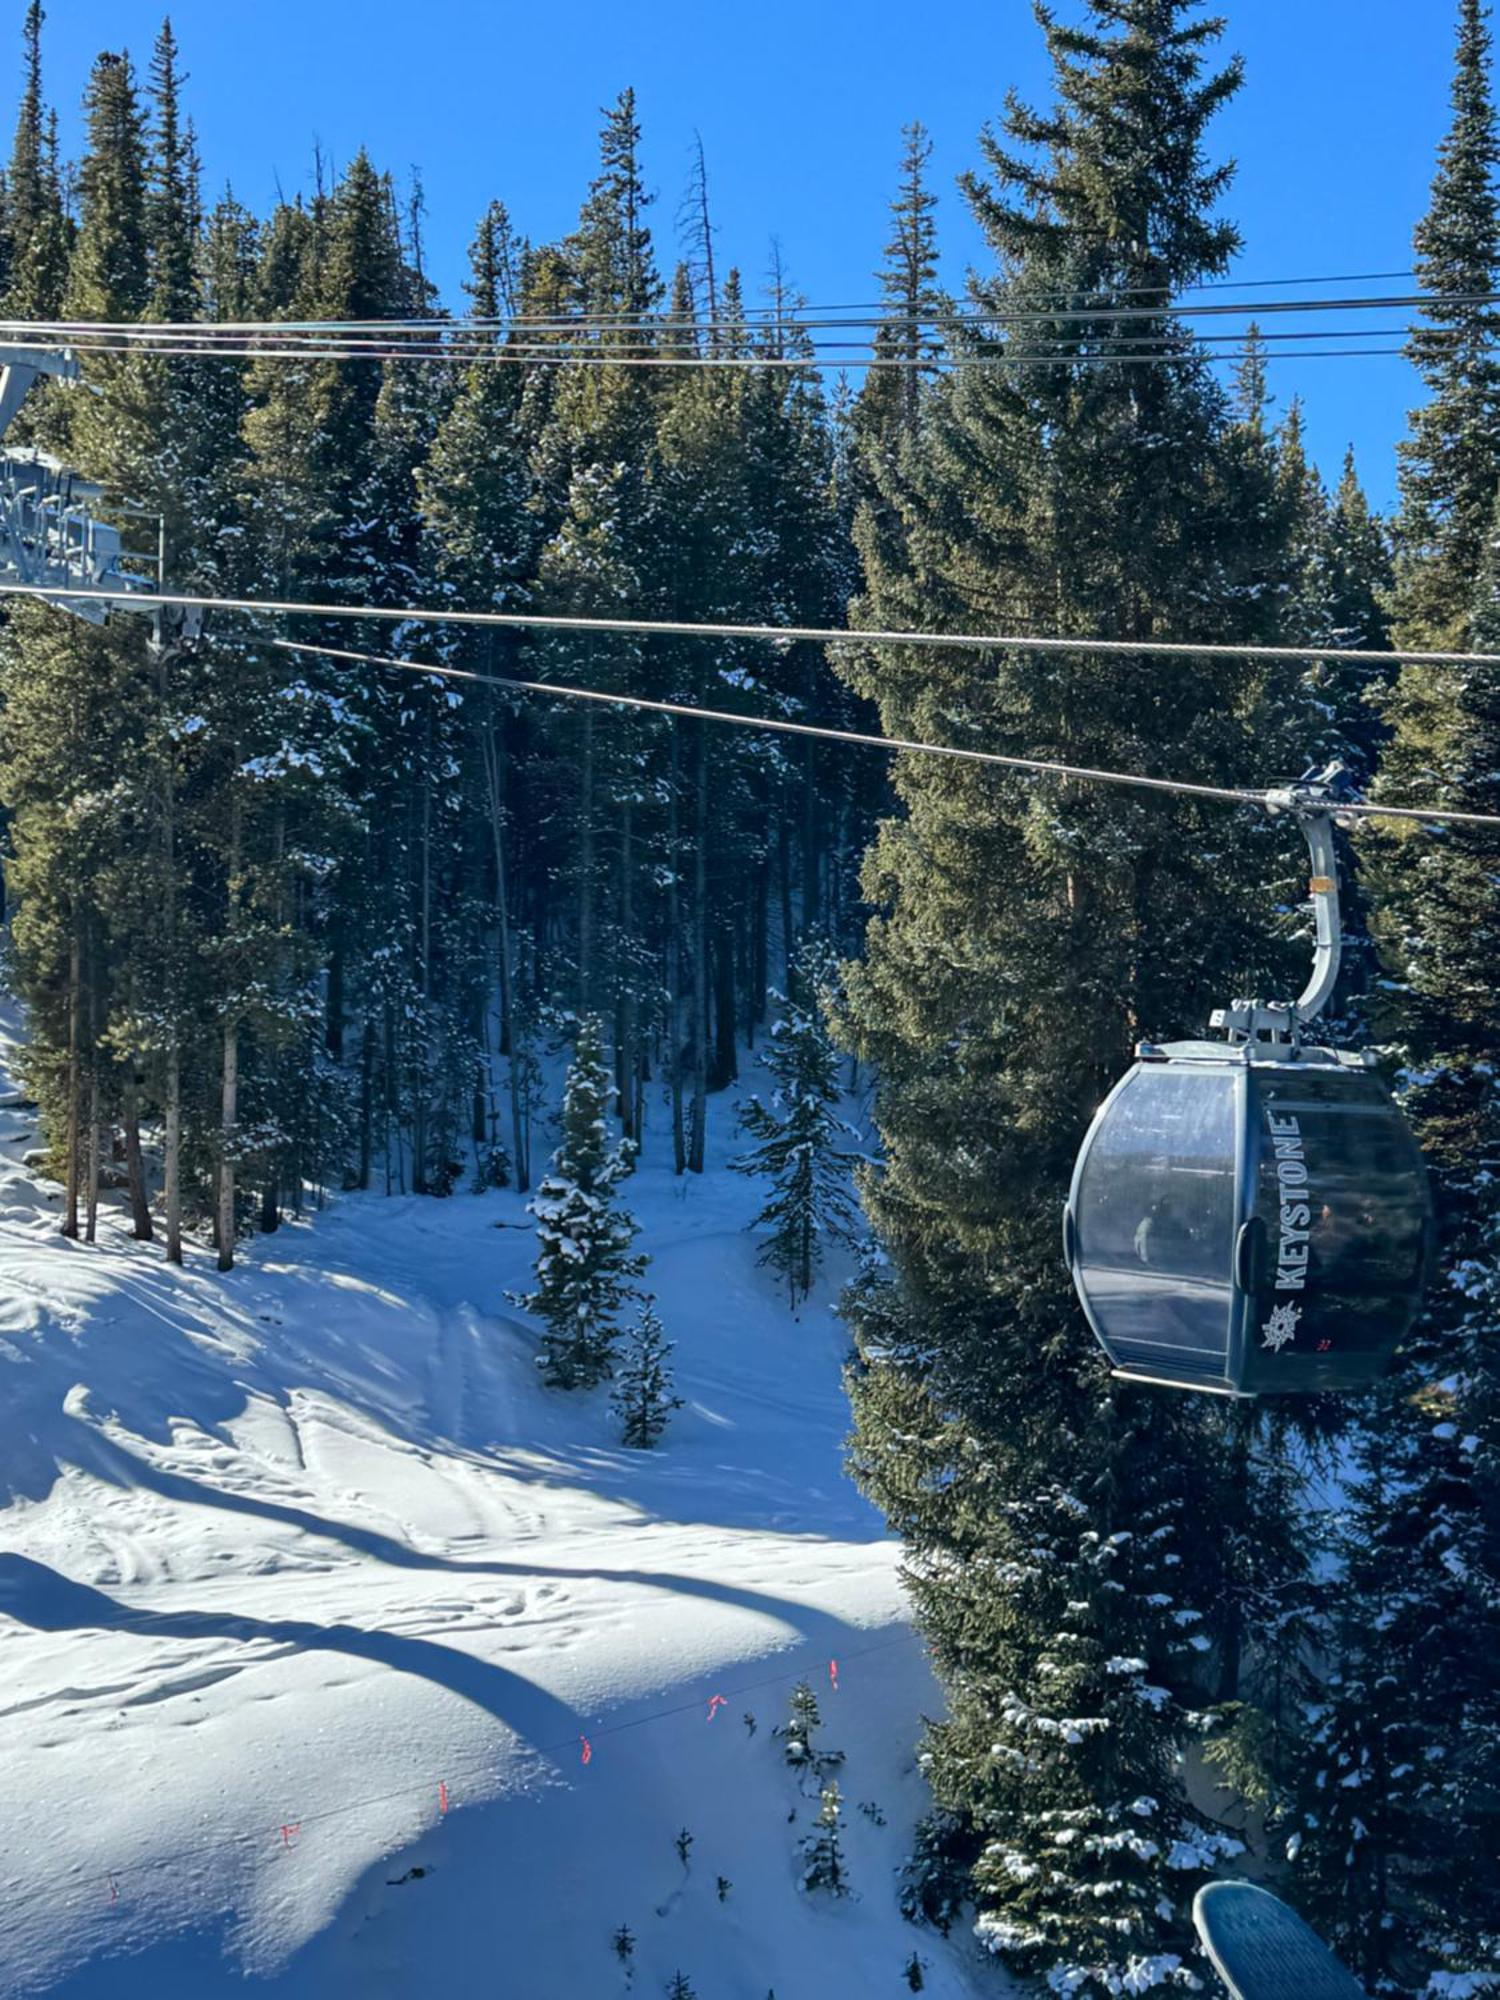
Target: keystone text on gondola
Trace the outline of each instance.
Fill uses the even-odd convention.
[[[1297,1117],[1268,1111],[1267,1118],[1272,1141],[1280,1199],[1276,1291],[1300,1291],[1305,1289],[1309,1250],[1310,1205],[1304,1143]]]

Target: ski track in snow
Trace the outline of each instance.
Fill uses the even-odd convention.
[[[177,1273],[106,1202],[95,1247],[57,1236],[59,1193],[21,1166],[37,1127],[5,1078],[17,1026],[0,1013],[0,1715],[0,1996],[205,2000],[251,1987],[286,1996],[423,1996],[450,1988],[544,2000],[659,1994],[679,1966],[707,2000],[826,2000],[910,1991],[901,1970],[915,1948],[938,2000],[1001,1990],[972,1943],[906,1927],[896,1908],[895,1872],[925,1798],[912,1761],[919,1716],[938,1702],[920,1647],[904,1627],[896,1545],[841,1471],[843,1336],[822,1295],[794,1321],[744,1230],[756,1190],[725,1173],[685,1185],[648,1159],[628,1185],[686,1404],[657,1454],[623,1451],[604,1398],[549,1395],[535,1381],[536,1331],[504,1301],[528,1282],[533,1240],[520,1196],[354,1197],[249,1245],[239,1269],[221,1277],[198,1246]],[[833,1903],[797,1890],[797,1847],[818,1809],[771,1735],[800,1674],[818,1689],[828,1746],[841,1749],[852,1897]],[[639,1940],[628,1975],[609,1947],[621,1923]],[[733,1104],[717,1104],[719,1158],[734,1150]],[[695,1835],[687,1869],[672,1845],[683,1826]]]

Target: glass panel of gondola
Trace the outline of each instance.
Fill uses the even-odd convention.
[[[1175,1382],[1223,1382],[1230,1334],[1235,1213],[1235,1077],[1224,1070],[1153,1067],[1139,1069],[1124,1083],[1095,1134],[1079,1180],[1075,1214],[1080,1290],[1115,1367]]]

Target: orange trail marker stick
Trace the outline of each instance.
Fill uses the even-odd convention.
[[[586,1735],[581,1735],[579,1739],[581,1746],[581,1763],[587,1767],[592,1761],[593,1752],[591,1743]]]
[[[832,1659],[829,1663],[829,1676],[831,1688],[836,1693],[839,1689],[839,1671],[837,1659]]]
[[[438,1789],[439,1799],[439,1809],[440,1817],[445,1816],[449,1807],[448,1789],[445,1781],[440,1781]]]

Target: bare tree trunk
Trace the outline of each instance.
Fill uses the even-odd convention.
[[[237,1115],[239,1044],[238,1020],[231,1016],[224,1023],[221,1104],[221,1152],[218,1177],[217,1202],[218,1269],[225,1272],[233,1267],[235,1238],[235,1170],[233,1153]]]
[[[164,1195],[167,1260],[179,1265],[183,1263],[181,1212],[181,1077],[180,1052],[174,1039],[168,1053],[166,1071],[164,1153]]]
[[[342,1063],[344,1051],[344,949],[342,940],[336,938],[330,955],[325,1010],[324,1041],[329,1055],[335,1063]]]
[[[132,1233],[135,1240],[150,1241],[154,1236],[140,1136],[139,1117],[139,1089],[134,1057],[128,1057],[126,1067],[123,1112],[124,1143],[129,1197],[132,1214]]]
[[[500,752],[492,718],[488,718],[482,746],[490,814],[496,881],[496,918],[499,935],[499,967],[502,1047],[506,1050],[508,1059],[514,1184],[521,1193],[529,1189],[529,1164],[523,1120],[524,1081],[519,1026],[516,1016],[506,848],[504,830]]]
[[[66,1202],[61,1232],[64,1237],[75,1240],[79,1237],[79,1201],[81,1174],[81,1099],[82,1083],[80,1069],[81,951],[75,912],[73,920],[69,956],[66,1168]]]
[[[765,1022],[769,976],[769,884],[770,862],[767,856],[762,862],[756,877],[751,954],[749,1019],[750,1027],[748,1044],[753,1050],[756,1030]]]
[[[167,1260],[180,1266],[183,1262],[181,1196],[181,1061],[180,1028],[181,1003],[177,988],[175,838],[175,786],[170,739],[161,761],[161,796],[162,924],[167,980],[166,1007],[168,1030],[164,1082],[163,1194]],[[171,661],[169,649],[163,645],[157,653],[157,695],[161,715],[165,717]]]
[[[782,954],[784,963],[783,988],[789,991],[791,966],[795,948],[796,930],[793,902],[790,839],[787,821],[785,791],[783,786],[782,810],[777,816],[777,852],[782,939]]]
[[[370,1182],[372,1151],[373,1099],[373,1074],[375,1050],[374,1025],[366,1012],[361,1047],[361,1077],[358,1185],[360,1190],[368,1190]]]
[[[822,918],[817,835],[816,743],[803,741],[802,833],[802,924],[804,929],[816,929]]]
[[[582,718],[583,747],[580,778],[579,902],[578,917],[578,987],[580,1012],[589,1011],[592,990],[593,958],[594,823],[593,800],[594,778],[594,717],[590,708]]]
[[[422,1003],[418,1030],[420,1042],[414,1076],[412,1190],[419,1195],[429,1192],[427,1168],[431,1045],[430,997],[431,993],[431,782],[426,775],[421,785],[419,988]],[[432,768],[430,708],[427,730],[426,774]]]
[[[97,1065],[93,1065],[89,1093],[88,1148],[86,1158],[85,1196],[86,1204],[85,1241],[95,1243],[96,1237],[100,1172],[101,1137],[100,1124],[100,1092]]]
[[[706,870],[707,859],[709,767],[705,723],[696,723],[697,749],[692,906],[691,913],[693,972],[692,1009],[692,1099],[688,1165],[691,1171],[701,1174],[705,1169],[709,986]]]
[[[678,724],[672,721],[668,811],[667,934],[667,1031],[674,1172],[679,1176],[686,1170],[682,1060],[682,955],[680,882],[681,846],[679,783],[680,777],[680,736]]]
[[[736,1010],[734,935],[732,925],[721,920],[715,927],[712,967],[713,1023],[713,1056],[711,1082],[715,1090],[723,1089],[737,1078]]]
[[[633,877],[634,863],[632,804],[628,797],[621,802],[621,887],[620,916],[624,953],[623,976],[621,986],[621,1017],[620,1050],[621,1084],[620,1118],[623,1136],[639,1145],[642,1127],[641,1114],[639,1027],[639,1005],[633,969],[634,915]]]

